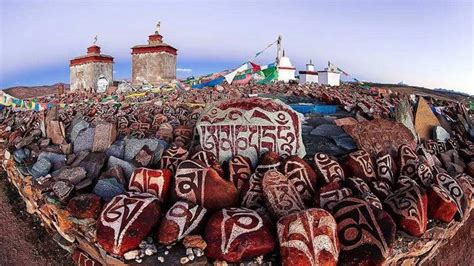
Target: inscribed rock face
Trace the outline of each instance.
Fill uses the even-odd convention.
[[[204,151],[208,151],[216,155],[220,162],[226,161],[236,155],[241,155],[249,157],[254,167],[257,163],[258,159],[260,155],[267,151],[274,151],[282,155],[297,155],[300,157],[304,157],[306,153],[302,139],[301,126],[301,122],[296,112],[280,102],[267,99],[254,98],[250,99],[243,99],[223,101],[217,103],[211,106],[205,111],[198,121],[196,126],[199,133],[201,146]]]

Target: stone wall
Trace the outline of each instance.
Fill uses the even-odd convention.
[[[91,87],[95,92],[97,88],[97,82],[100,76],[100,75],[104,75],[107,80],[109,81],[109,85],[112,85],[113,81],[113,63],[92,62],[94,63],[89,63],[77,65],[70,66],[70,91],[76,91],[87,90]]]
[[[132,54],[132,85],[134,86],[141,85],[144,80],[154,85],[159,83],[165,80],[171,80],[176,78],[176,56],[168,53],[142,53],[138,54]]]

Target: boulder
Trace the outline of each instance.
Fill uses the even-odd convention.
[[[387,183],[382,181],[374,181],[368,184],[370,185],[371,190],[377,197],[383,201],[384,200],[392,193],[390,184]]]
[[[186,200],[196,203],[208,209],[218,209],[226,207],[235,206],[238,201],[238,194],[237,190],[231,182],[224,179],[212,168],[206,166],[201,161],[185,160],[177,167],[175,178],[175,193],[177,197]]]
[[[359,150],[349,154],[344,163],[345,168],[347,173],[349,173],[353,176],[359,177],[363,179],[364,181],[369,182],[373,181],[376,177],[376,173],[374,165],[372,160],[369,154],[363,150]]]
[[[427,223],[427,207],[428,201],[426,193],[422,188],[418,186],[416,182],[409,178],[403,177],[405,178],[399,178],[398,184],[400,187],[384,200],[384,207],[392,216],[397,223],[399,228],[411,235],[419,237],[426,231]]]
[[[44,176],[45,176],[48,174],[52,167],[52,163],[48,160],[44,158],[38,160],[37,161],[32,167],[29,171],[31,173],[32,177],[36,179],[37,178]]]
[[[396,225],[390,216],[384,211],[373,207],[363,200],[358,198],[349,197],[342,200],[335,205],[332,212],[337,223],[337,233],[340,243],[339,263],[342,265],[382,265],[388,257],[391,251],[396,235]]]
[[[67,209],[72,216],[78,219],[96,219],[100,213],[102,208],[101,199],[99,196],[92,194],[81,194],[74,197],[69,200],[67,207]]]
[[[283,155],[297,155],[300,157],[304,157],[306,153],[302,139],[301,128],[301,121],[297,113],[289,107],[281,102],[276,100],[259,98],[241,98],[222,101],[212,104],[203,112],[196,125],[199,135],[202,150],[211,152],[217,156],[220,163],[226,161],[237,155],[242,155],[248,157],[252,161],[253,167],[257,165],[258,158],[267,151],[273,151]]]
[[[124,173],[126,179],[129,180],[134,171],[136,167],[131,163],[113,156],[110,156],[108,162],[107,168],[109,169],[116,166],[120,166],[122,169]]]
[[[277,229],[280,246],[280,255],[282,265],[337,265],[340,247],[337,232],[337,225],[333,216],[325,210],[314,208],[291,214],[281,218],[277,223]]]
[[[437,118],[432,112],[431,108],[423,97],[419,97],[415,115],[415,130],[421,139],[431,139],[433,127],[440,126],[439,120]]]
[[[129,192],[114,197],[110,202],[106,204],[97,221],[96,239],[98,244],[106,251],[114,255],[121,256],[126,252],[138,248],[140,244],[151,231],[158,221],[160,213],[160,206],[156,197],[147,193],[138,193]]]
[[[47,137],[51,139],[52,143],[57,145],[62,144],[66,142],[65,137],[65,128],[63,123],[59,121],[54,121],[52,120],[47,123],[46,132]]]
[[[65,166],[66,164],[66,155],[57,153],[49,152],[41,152],[38,156],[38,161],[42,159],[46,159],[51,162],[52,165],[51,170],[55,171]]]
[[[408,145],[402,145],[399,149],[399,161],[400,175],[406,176],[412,178],[416,175],[417,171],[418,163],[419,165],[418,157],[413,149]]]
[[[96,184],[93,190],[93,193],[101,197],[104,201],[108,202],[109,201],[116,196],[124,193],[125,189],[123,185],[118,182],[116,178],[107,178],[105,179],[99,179]]]
[[[443,188],[446,193],[455,203],[457,207],[458,219],[460,219],[464,216],[464,212],[465,212],[468,204],[467,199],[464,195],[463,189],[462,188],[455,178],[452,177],[444,173],[440,173],[435,176],[434,180],[434,184],[438,185],[439,187]]]
[[[79,167],[83,167],[86,170],[88,179],[95,180],[98,178],[107,158],[105,154],[105,153],[94,152],[90,152],[79,164]]]
[[[207,243],[207,247],[205,251],[206,256],[214,259],[221,260],[232,263],[236,263],[246,259],[252,258],[266,254],[274,250],[276,244],[270,228],[270,224],[265,220],[255,211],[244,208],[225,208],[211,215],[205,229],[204,238]]]
[[[297,190],[288,179],[288,178],[276,170],[271,170],[266,172],[263,178],[262,182],[262,186],[265,203],[267,208],[274,217],[278,219],[289,214],[297,212],[305,209],[304,204]]]
[[[165,216],[162,220],[158,229],[157,238],[158,242],[164,245],[169,245],[176,242],[182,240],[186,236],[192,233],[197,229],[204,217],[207,211],[206,209],[194,203],[187,201],[177,201],[168,211]]]
[[[181,147],[187,147],[191,141],[193,137],[193,128],[190,127],[186,125],[180,125],[173,129],[174,141],[174,143]]]
[[[331,158],[327,155],[322,153],[316,153],[314,157],[316,174],[317,173],[321,179],[325,181],[323,183],[327,184],[334,181],[339,182],[343,181],[345,176],[342,168],[337,161]]]
[[[252,166],[251,162],[249,158],[241,155],[237,155],[230,159],[228,163],[229,174],[229,178],[231,182],[232,182],[239,192],[245,187],[249,187],[250,177],[253,172]]]
[[[297,156],[290,156],[284,159],[280,168],[282,173],[287,177],[290,182],[296,189],[301,197],[304,201],[311,201],[316,190],[318,181],[316,172],[302,159]]]
[[[93,147],[94,140],[95,130],[94,128],[86,128],[78,133],[78,135],[75,139],[73,143],[73,149],[74,153],[78,153],[78,152],[86,150],[91,151]]]
[[[375,167],[376,165],[376,172],[378,180],[386,182],[392,185],[395,181],[395,175],[394,170],[393,172],[395,162],[392,157],[389,153],[387,153],[384,155],[379,156],[376,160]]]
[[[170,186],[172,174],[168,169],[160,169],[136,168],[133,173],[130,179],[128,187],[129,191],[141,192],[148,193],[152,194],[156,196],[160,202],[165,202],[167,198],[168,192]]]
[[[450,138],[450,134],[441,126],[434,126],[432,130],[433,130],[433,139],[436,139],[434,140],[444,142],[446,141]]]

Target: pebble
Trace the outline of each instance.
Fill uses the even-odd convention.
[[[127,260],[132,260],[137,258],[140,252],[140,250],[133,250],[126,252],[124,255],[124,259]]]
[[[263,256],[259,256],[255,258],[256,263],[260,265],[263,264]]]
[[[204,254],[203,250],[197,248],[193,248],[193,251],[196,256],[199,257],[203,256]]]
[[[160,256],[157,258],[159,262],[164,263],[165,260],[164,257]]]
[[[185,264],[189,262],[191,260],[187,257],[183,257],[180,259],[180,263],[183,264]]]
[[[168,255],[169,253],[169,251],[164,251],[164,255]]]
[[[135,260],[137,263],[142,263],[142,259],[140,258],[139,258]]]
[[[187,248],[186,250],[186,254],[189,259],[189,260],[193,261],[195,257],[193,252],[192,248]]]

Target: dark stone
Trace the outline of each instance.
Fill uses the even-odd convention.
[[[125,193],[125,189],[123,185],[119,183],[118,183],[117,179],[113,178],[110,178],[106,179],[99,179],[93,190],[94,194],[98,195],[99,196],[103,199],[108,202],[109,201],[114,197],[120,194],[121,194]]]
[[[86,150],[91,151],[93,146],[95,129],[93,128],[88,128],[86,129],[81,131],[73,143],[74,149],[73,148],[75,154],[81,151]]]

